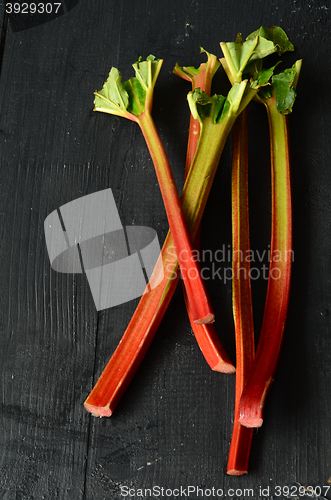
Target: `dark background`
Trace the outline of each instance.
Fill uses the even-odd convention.
[[[254,488],[254,499],[260,498],[259,487],[270,487],[270,498],[276,498],[274,485],[331,486],[331,401],[330,272],[331,247],[330,226],[330,68],[331,7],[329,1],[263,0],[117,0],[67,2],[57,19],[13,17],[6,26],[4,0],[0,1],[4,48],[0,87],[0,333],[1,379],[0,499],[99,499],[120,498],[120,485],[137,488],[194,486],[229,489]],[[278,373],[266,404],[264,426],[255,432],[248,475],[236,478],[225,475],[232,428],[235,377],[212,372],[204,361],[189,326],[180,286],[137,374],[111,418],[95,419],[84,410],[83,403],[120,339],[136,306],[137,300],[97,313],[84,276],[60,274],[51,269],[44,240],[43,221],[50,212],[73,199],[111,187],[124,225],[145,225],[156,229],[161,243],[167,234],[168,225],[154,170],[139,127],[123,119],[93,112],[93,92],[101,87],[112,65],[119,68],[125,80],[133,75],[132,62],[151,53],[165,60],[155,91],[154,117],[169,156],[180,191],[183,181],[189,113],[185,98],[190,86],[171,73],[175,63],[197,66],[206,59],[199,52],[199,45],[221,57],[219,42],[233,40],[239,31],[245,36],[262,25],[281,25],[295,46],[295,53],[283,57],[290,65],[297,58],[304,59],[297,99],[290,121],[293,180],[294,226],[294,262],[291,298],[284,345]],[[262,251],[268,247],[270,235],[270,188],[268,131],[265,111],[254,103],[250,109],[250,204],[252,249]],[[202,248],[217,250],[231,243],[230,181],[231,142],[227,143],[203,221]],[[235,357],[231,305],[231,283],[214,280],[208,283],[217,317],[216,328],[233,361]],[[264,280],[253,281],[254,312],[257,337],[261,325],[266,285]],[[220,94],[227,85],[220,70],[213,89]],[[243,490],[232,498],[248,498]],[[331,490],[324,496],[331,500]]]

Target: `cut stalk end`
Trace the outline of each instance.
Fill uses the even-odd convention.
[[[227,472],[228,475],[236,476],[240,476],[248,473],[248,470],[242,471],[244,470],[228,469]]]
[[[236,371],[236,369],[230,361],[229,363],[222,360],[213,367],[212,366],[212,370],[220,373],[231,374],[235,373]]]
[[[243,417],[239,418],[239,423],[244,426],[248,428],[257,428],[262,426],[263,422],[263,418],[261,417],[255,416],[257,417]]]
[[[86,402],[84,404],[85,409],[93,415],[93,416],[98,417],[109,417],[112,415],[112,411],[110,410],[109,406],[100,407],[95,405],[90,404]]]
[[[223,346],[220,341],[213,324],[202,325],[198,325],[193,321],[191,307],[184,288],[184,297],[191,326],[198,344],[206,360],[211,369],[223,373],[234,373],[235,369]]]
[[[194,323],[199,325],[200,324],[205,324],[214,323],[215,319],[215,315],[213,314],[208,314],[208,315],[202,318],[194,320]]]

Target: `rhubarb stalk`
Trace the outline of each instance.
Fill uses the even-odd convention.
[[[223,346],[221,343],[215,328],[213,324],[198,325],[194,323],[192,315],[190,303],[183,287],[184,298],[189,318],[193,333],[202,352],[209,366],[215,371],[230,373],[234,373],[235,369],[231,363]],[[192,87],[192,91],[198,88],[210,96],[213,77],[220,65],[215,55],[209,53],[201,48],[201,52],[207,53],[207,62],[200,65],[197,69],[193,67],[180,67],[177,62],[173,72],[178,76],[190,82]],[[185,170],[185,179],[186,179],[195,155],[200,135],[200,123],[195,119],[191,112],[190,120]],[[201,225],[194,242],[197,249],[200,249],[200,243]]]
[[[254,332],[250,272],[250,263],[248,259],[243,258],[250,249],[248,195],[248,107],[246,107],[238,118],[233,128],[232,137],[232,262],[232,302],[235,332],[236,356],[236,380],[234,420],[231,443],[228,457],[227,474],[232,475],[241,475],[248,472],[248,465],[253,434],[253,430],[242,426],[239,422],[239,404],[243,389],[253,362],[255,350],[254,341]]]
[[[227,471],[228,475],[241,475],[247,473],[253,433],[252,429],[248,429],[239,422],[239,405],[243,389],[246,383],[253,362],[255,349],[254,342],[254,332],[249,260],[241,258],[250,251],[249,226],[248,191],[248,108],[246,107],[238,119],[233,129],[232,170],[232,279],[232,302],[235,331],[236,355],[236,382],[234,419],[231,443],[228,458]],[[222,65],[228,76],[231,83],[242,81],[247,65],[257,66],[263,58],[277,50],[275,44],[261,35],[265,33],[256,32],[243,41],[239,33],[235,42],[220,43],[224,57],[221,61]],[[256,75],[249,75],[255,88],[268,84],[269,74],[263,79]]]
[[[183,213],[181,203],[175,183],[165,151],[150,114],[145,112],[140,116],[139,123],[154,163],[158,169],[157,174],[164,202],[168,216],[169,224],[180,267],[181,275],[187,295],[190,301],[193,321],[198,324],[210,323],[214,321],[214,316],[202,278],[200,268],[194,256],[194,248],[191,243],[191,239]]]
[[[270,139],[271,169],[272,201],[272,213],[271,244],[268,286],[262,326],[256,354],[250,375],[241,398],[239,410],[241,423],[248,427],[260,427],[263,422],[263,412],[266,396],[274,378],[280,355],[289,301],[291,272],[293,255],[292,246],[292,220],[290,154],[289,149],[288,115],[291,111],[295,96],[295,89],[302,61],[298,61],[293,68],[273,77],[273,90],[261,94],[260,98],[265,105],[268,116]]]
[[[271,151],[272,185],[272,217],[271,258],[267,292],[263,322],[256,355],[256,361],[254,365],[240,403],[240,422],[247,427],[258,427],[262,425],[263,419],[262,414],[266,395],[275,373],[283,338],[283,334],[289,298],[292,255],[292,220],[289,153],[288,142],[288,129],[287,116],[281,114],[277,111],[275,98],[271,98],[267,106],[271,141],[270,145]]]
[[[95,105],[95,110],[125,117],[137,123],[141,128],[154,164],[163,200],[174,242],[183,280],[192,309],[193,321],[199,324],[213,322],[214,314],[201,275],[199,266],[193,257],[193,248],[172,171],[165,151],[151,115],[154,86],[163,61],[155,59],[154,56],[149,56],[146,61],[140,60],[133,65],[136,76],[123,84],[121,80],[121,76],[116,68],[112,68],[109,77],[101,91],[96,92]]]

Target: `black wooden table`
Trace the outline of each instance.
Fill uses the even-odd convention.
[[[0,268],[1,394],[0,499],[68,499],[150,498],[166,497],[197,498],[299,498],[298,485],[315,487],[304,498],[331,498],[331,339],[330,330],[331,236],[331,153],[330,148],[331,112],[329,91],[330,61],[331,5],[325,0],[265,0],[180,0],[65,1],[54,11],[37,16],[19,14],[6,16],[4,0],[0,2],[0,17],[3,21],[0,90]],[[199,46],[222,57],[218,42],[233,40],[238,31],[245,36],[260,26],[282,25],[296,48],[285,60],[304,59],[297,100],[290,121],[293,180],[294,238],[295,255],[289,314],[280,365],[266,405],[264,426],[254,433],[249,475],[232,478],[225,473],[232,428],[235,377],[212,372],[204,361],[191,330],[179,286],[148,353],[112,417],[97,420],[83,409],[84,401],[118,343],[134,311],[138,299],[97,312],[85,275],[57,273],[51,267],[45,243],[44,219],[67,202],[111,187],[123,225],[154,227],[162,244],[169,228],[150,155],[137,125],[126,120],[93,112],[93,91],[100,89],[112,65],[119,68],[125,80],[132,76],[131,63],[151,53],[165,60],[155,91],[154,118],[170,159],[179,191],[183,183],[189,113],[186,100],[189,85],[171,73],[175,63],[198,66],[205,59],[199,52]],[[250,110],[250,207],[252,248],[261,252],[268,247],[270,236],[270,176],[267,120],[263,109],[253,103]],[[230,180],[231,142],[224,151],[203,221],[202,246],[207,249],[231,248]],[[211,280],[208,285],[217,317],[216,328],[231,357],[235,359],[230,281]],[[262,320],[266,281],[253,280],[254,318],[257,338]],[[224,78],[221,73],[215,80],[215,91],[221,92]]]

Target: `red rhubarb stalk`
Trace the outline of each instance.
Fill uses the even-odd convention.
[[[102,90],[96,93],[95,110],[125,117],[135,122],[140,126],[153,161],[174,242],[183,280],[192,308],[193,321],[200,324],[214,322],[214,314],[201,276],[199,264],[193,257],[193,248],[172,171],[164,148],[151,115],[154,88],[163,60],[156,60],[153,56],[149,56],[146,61],[140,60],[133,65],[136,76],[123,84],[119,71],[112,67],[109,77]]]
[[[253,430],[243,426],[239,423],[239,404],[243,389],[253,362],[255,349],[254,344],[254,332],[250,272],[250,263],[248,259],[244,258],[250,250],[249,226],[248,191],[248,106],[243,111],[234,124],[232,135],[232,247],[232,301],[235,331],[236,355],[236,380],[234,420],[231,443],[228,457],[227,474],[232,475],[241,475],[248,472],[248,465],[253,434]]]
[[[263,412],[266,396],[274,377],[280,354],[289,300],[292,259],[292,220],[290,166],[288,128],[288,120],[287,115],[281,114],[277,109],[275,96],[267,99],[266,106],[268,114],[270,137],[271,161],[272,203],[271,258],[269,268],[269,276],[266,300],[262,326],[255,359],[250,375],[242,395],[239,410],[240,415],[239,422],[248,427],[260,427],[263,422]]]
[[[213,324],[200,325],[194,324],[190,303],[184,288],[183,290],[186,306],[193,333],[201,350],[207,362],[212,370],[227,373],[234,373],[235,369],[230,360],[220,340]],[[192,91],[198,88],[203,91],[209,96],[211,92],[212,79],[220,64],[215,55],[209,53],[201,49],[201,51],[206,53],[208,58],[207,63],[202,63],[198,69],[191,67],[180,67],[177,62],[173,72],[178,76],[190,82],[192,86]],[[195,155],[200,134],[200,123],[195,119],[191,112],[189,129],[185,171],[185,179],[186,179]],[[200,249],[200,243],[201,225],[194,242],[197,249]]]
[[[156,168],[157,175],[168,217],[170,228],[180,267],[181,274],[187,295],[190,301],[193,321],[198,324],[210,323],[214,320],[214,316],[202,278],[199,264],[194,257],[194,252],[186,222],[184,217],[180,200],[167,156],[150,114],[146,111],[139,116],[139,124],[143,133],[153,161]]]
[[[131,320],[120,342],[96,384],[84,404],[85,408],[96,416],[110,416],[124,393],[141,362],[158,328],[179,279],[177,259],[172,236],[169,232],[161,253],[164,266],[164,277],[161,283],[148,293],[143,295]],[[198,148],[184,186],[181,198],[183,209],[193,242],[197,233],[215,174],[227,137],[237,116],[243,110],[240,106],[246,87],[246,81],[233,87],[224,103],[225,111],[222,117],[215,116],[214,111],[219,100],[215,99],[208,107],[210,111],[210,116],[199,117],[193,93],[189,93],[189,102],[193,113],[200,123],[201,130]],[[222,108],[218,105],[217,110],[221,112]],[[251,91],[251,99],[256,94]],[[222,367],[229,363],[225,362]]]

